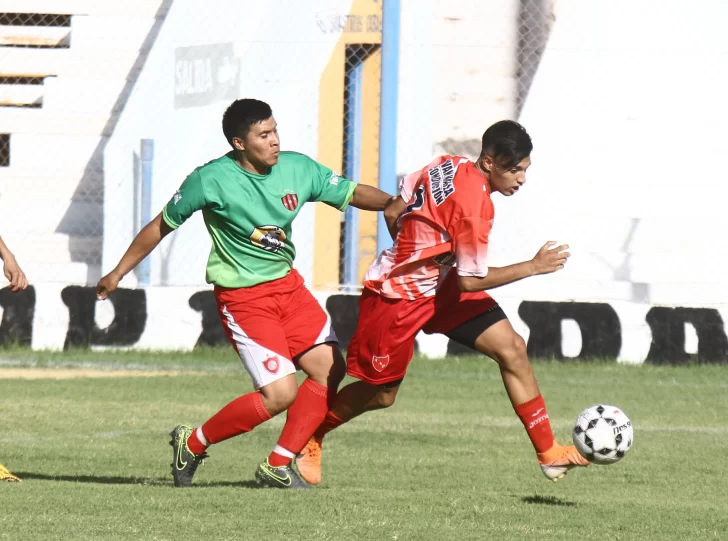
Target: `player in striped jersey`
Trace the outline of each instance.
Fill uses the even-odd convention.
[[[481,155],[475,162],[460,156],[440,156],[422,170],[404,177],[399,196],[384,210],[394,241],[393,247],[382,252],[367,272],[359,305],[358,328],[348,347],[348,374],[359,379],[339,392],[322,425],[313,436],[297,460],[299,471],[313,485],[321,480],[320,460],[322,439],[326,433],[364,412],[392,406],[414,352],[415,337],[419,331],[446,334],[449,338],[487,355],[498,363],[507,393],[533,444],[543,473],[555,482],[574,467],[589,465],[572,446],[562,446],[554,439],[545,405],[527,355],[525,342],[514,330],[502,309],[486,291],[530,276],[551,273],[563,268],[569,256],[568,246],[547,242],[531,260],[499,268],[488,267],[486,260],[489,237],[494,218],[493,193],[512,196],[524,185],[532,148],[531,138],[521,125],[513,121],[501,121],[488,128],[483,135]]]

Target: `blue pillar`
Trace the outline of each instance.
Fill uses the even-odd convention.
[[[361,158],[362,106],[363,62],[359,62],[353,66],[347,66],[347,87],[348,91],[347,110],[345,121],[345,137],[346,141],[345,154],[345,162],[346,166],[344,174],[347,178],[359,182]],[[344,283],[349,289],[359,286],[358,272],[359,246],[359,209],[350,206],[346,208],[345,217],[344,262]]]
[[[396,196],[397,186],[397,121],[399,82],[400,6],[400,0],[383,0],[381,89],[380,110],[379,155],[379,189]],[[378,216],[377,239],[377,248],[378,252],[392,245],[392,241],[390,237],[382,213]]]
[[[141,209],[140,217],[142,227],[146,226],[152,219],[152,199],[154,144],[154,139],[141,139],[141,199],[140,203]],[[139,285],[148,287],[151,283],[151,254],[141,262],[138,267],[138,275]]]

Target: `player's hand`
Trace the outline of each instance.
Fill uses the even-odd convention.
[[[568,251],[569,245],[563,244],[555,247],[556,241],[547,241],[540,249],[532,260],[534,266],[535,274],[545,274],[552,273],[564,268],[570,254]]]
[[[104,300],[108,297],[110,293],[117,289],[119,283],[121,278],[116,273],[112,271],[112,272],[103,277],[98,283],[96,287],[96,292],[97,300]]]
[[[5,258],[3,271],[6,278],[10,283],[11,291],[15,292],[26,289],[28,285],[27,279],[24,273],[15,260],[14,256],[10,255]]]

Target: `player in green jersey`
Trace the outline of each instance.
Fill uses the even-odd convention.
[[[98,282],[97,297],[103,299],[118,286],[119,281],[152,251],[165,236],[185,222],[195,212],[200,210],[213,243],[205,278],[213,284],[223,327],[252,379],[256,391],[233,400],[197,429],[180,424],[171,433],[174,452],[172,468],[175,486],[189,486],[207,447],[248,431],[287,409],[287,420],[275,449],[258,467],[255,475],[262,485],[285,488],[308,488],[291,467],[291,462],[323,420],[329,403],[345,373],[345,365],[329,317],[305,286],[303,280],[293,266],[295,252],[290,226],[305,202],[323,202],[342,211],[349,205],[365,210],[382,211],[391,196],[377,189],[347,180],[303,154],[281,151],[276,121],[268,104],[254,99],[243,99],[233,102],[223,115],[223,131],[233,151],[196,169],[186,179],[160,214],[138,234],[115,269]],[[298,388],[295,372],[302,369],[309,377]]]

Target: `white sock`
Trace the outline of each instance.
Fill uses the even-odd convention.
[[[293,459],[297,456],[293,453],[286,449],[278,445],[276,445],[273,451],[273,452],[286,457]]]
[[[196,434],[198,439],[205,447],[209,447],[209,443],[206,439],[202,431],[202,427],[198,427],[196,430]]]

